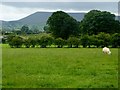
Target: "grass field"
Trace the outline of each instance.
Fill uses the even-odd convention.
[[[106,55],[102,53],[102,49],[100,48],[10,48],[6,45],[3,45],[2,52],[2,82],[3,88],[117,88],[118,86],[118,49],[113,48],[111,49],[112,55]]]

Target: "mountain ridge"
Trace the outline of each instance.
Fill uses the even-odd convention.
[[[19,30],[20,30],[20,29],[23,25],[27,25],[30,27],[28,28],[36,27],[41,31],[43,31],[44,26],[45,26],[48,19],[52,14],[54,12],[37,12],[33,13],[29,15],[18,20],[8,21],[0,20],[0,22],[3,24],[0,24],[0,28],[1,26],[3,30],[9,30],[7,31],[13,30],[17,30],[15,29]],[[83,16],[87,13],[68,13],[68,14],[78,21],[80,21],[85,17]],[[120,19],[120,17],[118,16],[116,16],[116,20],[117,18]]]
[[[31,28],[34,26],[38,27],[40,30],[43,30],[44,25],[45,26],[48,19],[52,14],[54,12],[36,12],[34,13],[29,15],[18,20],[8,21],[3,21],[2,19],[1,23],[2,21],[2,28],[7,30],[20,29],[23,25],[27,25]],[[68,13],[68,14],[77,20],[80,21],[82,20],[85,14],[86,13]]]

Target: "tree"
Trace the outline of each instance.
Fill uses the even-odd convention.
[[[27,25],[23,25],[25,26],[22,26],[21,31],[23,34],[27,34],[29,30],[29,27]]]
[[[21,30],[17,30],[12,33],[15,33],[16,35],[20,35],[21,34]]]
[[[100,33],[100,32],[109,33],[116,33],[120,32],[120,22],[116,20],[115,19],[115,15],[110,13],[111,12],[103,11],[96,10],[92,10],[86,14],[84,18],[81,22],[80,25],[80,29],[82,34],[86,34],[90,35],[95,34],[96,35]]]
[[[50,32],[52,32],[52,34],[55,38],[59,38],[59,37],[63,39],[68,39],[70,35],[72,35],[77,36],[79,33],[79,26],[77,21],[66,13],[62,11],[59,11],[55,12],[51,15],[47,21],[47,23],[49,27]]]
[[[33,25],[31,28],[32,33],[35,34],[36,34],[40,33],[39,28],[37,25]]]
[[[50,26],[46,25],[44,27],[44,32],[49,33],[51,33],[49,29],[49,27]]]

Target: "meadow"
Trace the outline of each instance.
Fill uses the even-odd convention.
[[[111,48],[112,55],[106,55],[102,53],[102,48],[11,48],[7,45],[3,45],[2,50],[2,87],[5,88],[118,88],[118,49],[116,48]]]

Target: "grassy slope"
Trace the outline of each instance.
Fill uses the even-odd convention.
[[[112,53],[112,55],[104,55],[101,50],[101,48],[97,49],[98,48],[89,48],[91,49],[85,48],[29,48],[31,49],[24,48],[14,49],[16,48],[3,47],[3,74],[3,87],[8,88],[20,88],[18,87],[27,88],[38,88],[42,87],[48,88],[46,87],[52,88],[56,88],[54,87],[61,88],[65,88],[69,87],[74,88],[86,88],[90,87],[95,88],[99,88],[106,87],[104,88],[111,87],[118,87],[118,78],[117,80],[118,74],[118,49],[111,49]]]

